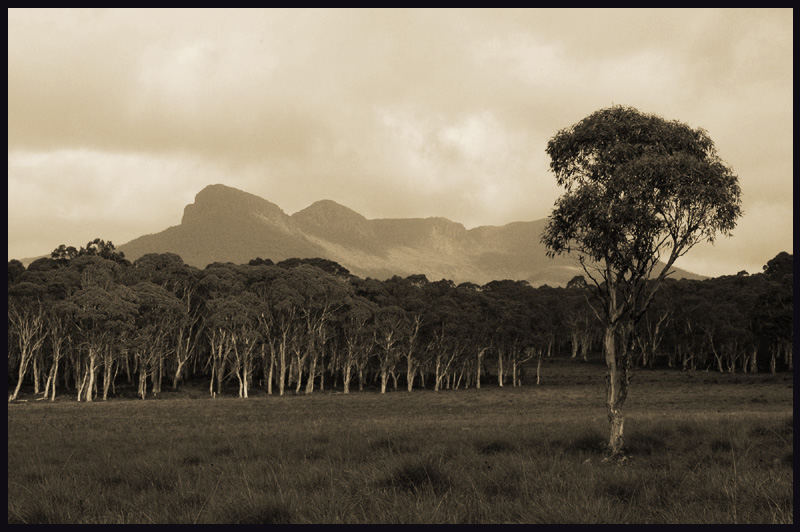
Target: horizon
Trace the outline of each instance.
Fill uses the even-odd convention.
[[[276,203],[271,201],[267,198],[263,198],[244,190],[221,183],[214,183],[204,186],[199,193],[209,188],[220,186],[258,197],[277,207],[287,216],[291,217],[319,203],[329,202],[361,215],[361,214],[348,206],[334,200],[328,198],[324,198],[316,200],[304,207],[293,212],[288,212]],[[502,227],[514,223],[533,223],[545,220],[547,218],[540,218],[532,220],[520,220],[499,226],[485,225],[470,227],[460,222],[445,217],[437,216],[430,216],[426,217],[404,218],[364,218],[368,221],[379,220],[435,219],[443,219],[462,226],[467,231],[482,227]],[[9,262],[13,259],[20,260],[26,267],[31,262],[36,259],[49,256],[50,252],[35,256],[22,258],[18,257],[10,257]],[[737,270],[737,272],[725,273],[714,275],[699,274],[709,278],[713,278],[736,273],[742,270]],[[80,243],[76,244],[63,242],[59,244],[71,245],[79,249],[83,244]],[[116,249],[126,245],[129,241],[114,245]],[[698,272],[689,271],[676,265],[675,267],[686,271],[691,274],[698,274]],[[777,255],[782,252],[786,252],[791,255],[793,251],[787,250],[782,250],[775,254]],[[757,271],[748,271],[749,274],[761,273],[760,269]],[[775,256],[763,259],[765,264]],[[296,257],[302,259],[307,259],[315,257]],[[101,235],[95,238],[103,238]],[[262,257],[271,259],[273,257]],[[86,242],[89,242],[94,239],[90,239]],[[59,246],[55,245],[53,249]]]
[[[327,198],[370,219],[443,217],[471,228],[545,219],[560,193],[544,152],[548,138],[598,109],[621,104],[707,130],[721,157],[740,178],[744,213],[731,237],[696,246],[675,266],[710,277],[745,271],[754,273],[781,251],[793,252],[793,29],[790,9],[604,10],[195,10],[9,10],[8,260],[43,256],[62,243],[79,246],[96,237],[122,244],[180,223],[183,209],[207,183],[220,183],[262,197],[291,214]]]

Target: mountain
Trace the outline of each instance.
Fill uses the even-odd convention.
[[[546,220],[512,223],[502,226],[482,226],[467,230],[463,225],[444,218],[368,219],[356,212],[331,200],[321,200],[290,216],[276,205],[262,198],[234,188],[217,184],[206,187],[196,195],[194,203],[185,206],[182,222],[159,233],[142,236],[118,247],[131,261],[150,252],[175,252],[187,263],[202,268],[213,262],[245,263],[256,257],[269,258],[276,262],[293,257],[305,258],[320,257],[336,261],[358,276],[383,279],[396,275],[424,274],[431,280],[446,278],[458,283],[468,281],[480,284],[499,279],[527,280],[533,285],[563,285],[582,271],[572,258],[563,255],[550,260],[539,240]],[[676,277],[703,278],[694,274],[676,269]]]

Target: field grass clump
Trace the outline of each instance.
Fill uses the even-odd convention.
[[[622,465],[603,462],[607,425],[602,384],[570,384],[566,376],[551,376],[552,386],[453,391],[447,392],[316,394],[309,396],[199,399],[179,392],[158,401],[123,400],[85,404],[66,400],[8,404],[8,523],[243,523],[792,523],[793,395],[784,382],[732,385],[721,375],[718,384],[702,386],[674,373],[652,374],[646,390],[633,387],[626,408],[625,438],[629,459]],[[752,402],[752,397],[766,397],[768,403]]]
[[[579,435],[568,441],[563,446],[566,451],[572,453],[580,453],[599,454],[603,452],[605,448],[607,437],[594,429],[590,429],[584,431]]]
[[[415,442],[404,436],[399,435],[397,436],[385,436],[369,442],[369,449],[378,453],[401,454],[411,454],[419,452],[420,448],[420,442]]]
[[[379,484],[384,487],[390,487],[415,493],[425,489],[430,488],[435,493],[439,494],[448,489],[450,485],[450,480],[447,474],[443,472],[441,468],[438,464],[428,457],[411,460],[404,463],[399,467],[393,470],[394,471]]]
[[[288,524],[292,523],[290,510],[282,504],[267,500],[256,503],[251,503],[232,508],[231,511],[224,516],[223,522],[233,524],[258,524],[262,525],[279,524]]]
[[[495,439],[488,443],[478,445],[478,450],[480,454],[489,455],[512,452],[517,449],[516,445],[506,440],[501,440]]]

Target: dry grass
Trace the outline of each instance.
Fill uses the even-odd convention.
[[[724,379],[704,384],[702,375],[656,372],[638,372],[628,401],[626,433],[630,459],[624,467],[601,463],[606,428],[601,369],[592,366],[554,365],[543,386],[446,392],[315,394],[311,396],[197,399],[191,390],[156,401],[121,400],[90,404],[32,402],[8,405],[8,523],[572,523],[787,523],[792,521],[792,379],[755,376],[750,384]]]

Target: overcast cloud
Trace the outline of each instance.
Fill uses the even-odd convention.
[[[61,243],[80,245],[97,236],[119,243],[178,224],[184,207],[206,184],[223,183],[262,196],[291,214],[322,198],[333,199],[371,218],[444,216],[470,227],[547,217],[559,193],[543,150],[550,136],[598,109],[620,103],[708,130],[721,156],[740,177],[745,211],[733,238],[693,249],[678,265],[706,276],[755,270],[781,250],[792,251],[793,31],[791,10],[409,10],[271,10],[215,11],[131,10],[8,10],[8,257],[19,258],[45,254]]]

